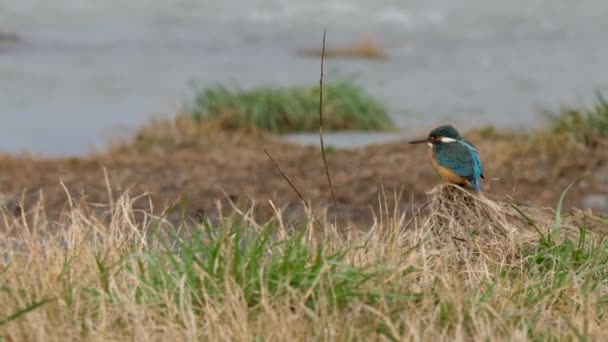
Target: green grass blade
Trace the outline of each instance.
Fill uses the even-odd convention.
[[[44,299],[40,301],[34,302],[21,309],[18,310],[4,319],[0,320],[0,326],[2,326],[21,317],[30,312],[46,304],[55,300],[54,298],[52,299]]]
[[[548,241],[547,236],[544,235],[540,230],[540,229],[534,220],[533,220],[528,216],[512,202],[507,202],[515,211],[527,221],[527,223],[531,225],[539,235],[540,236],[542,241]]]
[[[554,231],[557,237],[560,233],[562,228],[562,214],[563,204],[565,197],[568,192],[572,187],[580,178],[574,181],[568,185],[568,186],[562,193],[557,204],[556,210],[555,221]]]

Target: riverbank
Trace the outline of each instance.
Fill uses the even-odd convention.
[[[300,199],[266,155],[266,150],[312,206],[327,208],[332,216],[341,220],[370,223],[370,208],[378,208],[380,192],[392,197],[396,193],[400,195],[399,205],[404,209],[416,208],[424,203],[427,192],[440,182],[430,166],[427,147],[410,145],[402,141],[345,150],[328,147],[327,159],[336,197],[336,203],[330,197],[321,154],[318,148],[287,143],[274,136],[259,132],[217,133],[201,125],[177,121],[165,121],[147,126],[133,141],[117,144],[107,151],[81,158],[40,158],[23,155],[2,155],[0,161],[3,170],[0,185],[3,193],[18,198],[23,194],[26,202],[33,203],[43,193],[47,208],[57,216],[65,206],[66,191],[77,197],[86,197],[87,201],[108,203],[110,190],[116,193],[129,189],[134,194],[149,193],[156,206],[161,209],[170,204],[176,205],[174,213],[176,220],[184,212],[187,216],[216,215],[218,201],[227,209],[230,202],[248,203],[256,200],[261,220],[272,213],[269,201],[296,211],[301,209]],[[608,150],[604,148],[608,140],[601,138],[591,148],[567,138],[549,133],[526,135],[485,129],[464,135],[478,147],[485,169],[484,193],[495,200],[507,198],[539,207],[554,207],[559,196],[569,184],[576,180],[565,202],[565,208],[591,209],[596,213],[608,213],[608,170]]]

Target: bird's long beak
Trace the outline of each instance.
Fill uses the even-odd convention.
[[[423,139],[416,140],[410,141],[409,140],[409,144],[414,144],[427,143],[431,141],[427,138]]]

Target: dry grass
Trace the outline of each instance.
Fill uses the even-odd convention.
[[[374,60],[384,60],[389,58],[389,56],[373,39],[366,39],[357,43],[352,46],[339,48],[327,48],[325,51],[325,58],[362,58]],[[303,55],[317,57],[321,56],[322,50],[320,49],[306,49],[299,52]]]
[[[323,232],[311,223],[296,227],[284,225],[280,211],[270,223],[255,222],[250,212],[236,209],[217,226],[186,221],[179,227],[173,227],[152,208],[137,211],[135,203],[148,201],[146,196],[131,198],[127,192],[104,207],[70,200],[58,222],[50,222],[44,215],[43,204],[24,210],[23,216],[4,215],[0,239],[0,340],[12,341],[31,340],[240,340],[469,340],[575,338],[599,339],[607,327],[604,318],[607,288],[608,243],[589,234],[578,234],[576,228],[547,210],[519,207],[473,195],[451,186],[440,186],[429,193],[428,210],[413,216],[384,209],[377,213],[374,226],[367,232],[324,223]],[[385,196],[382,208],[391,207]]]
[[[112,142],[109,147],[109,152],[124,152],[132,149],[140,153],[163,153],[191,148],[210,148],[216,146],[238,146],[246,144],[252,140],[263,143],[270,141],[271,137],[253,126],[243,130],[227,132],[217,126],[217,122],[198,122],[192,119],[184,113],[179,113],[170,119],[157,119],[140,129],[133,140]]]
[[[8,42],[11,43],[16,42],[19,40],[19,36],[15,33],[11,32],[4,32],[0,31],[0,43],[4,41],[4,42]]]

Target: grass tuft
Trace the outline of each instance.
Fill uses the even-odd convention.
[[[608,101],[599,93],[593,105],[586,108],[566,108],[558,112],[544,112],[549,120],[549,125],[546,129],[537,130],[531,133],[514,135],[510,141],[517,141],[508,148],[511,159],[517,159],[526,154],[533,154],[540,160],[544,160],[552,162],[566,162],[572,164],[585,164],[589,157],[583,153],[600,149],[606,145],[606,137],[608,137]]]
[[[350,249],[333,250],[324,243],[310,243],[301,231],[281,239],[279,230],[272,224],[256,229],[238,224],[227,224],[220,227],[212,227],[209,223],[194,227],[184,238],[171,233],[175,240],[171,246],[164,244],[162,248],[151,248],[130,257],[126,265],[142,285],[136,289],[143,303],[155,304],[165,291],[174,294],[172,302],[178,306],[182,296],[190,298],[189,304],[200,309],[208,299],[220,302],[229,301],[235,286],[247,307],[255,307],[262,302],[276,300],[281,297],[298,295],[306,305],[311,306],[320,298],[332,304],[341,305],[350,300],[374,298],[364,285],[375,275],[371,267],[352,267],[344,261]]]
[[[373,60],[385,60],[389,58],[388,53],[381,48],[373,39],[365,39],[349,47],[333,48],[326,49],[325,53],[325,57],[330,58],[363,58]],[[305,56],[317,57],[321,56],[322,52],[320,49],[306,49],[299,52]]]
[[[19,41],[20,38],[16,33],[12,32],[4,32],[0,31],[0,43],[4,42],[8,42],[11,43]]]
[[[225,130],[244,129],[255,128],[274,133],[282,133],[318,130],[318,115],[319,87],[296,87],[285,89],[269,87],[262,87],[249,91],[234,91],[222,86],[216,86],[199,92],[189,113],[196,121],[209,123]],[[324,85],[324,130],[386,130],[392,128],[393,124],[386,112],[386,108],[372,97],[364,93],[362,89],[351,82],[341,81]]]
[[[596,145],[599,138],[603,138],[608,136],[608,101],[600,94],[598,94],[594,103],[591,107],[578,109],[572,108],[568,108],[556,114],[549,114],[551,117],[551,129],[554,134],[565,134],[572,135],[576,141],[585,145],[592,147]]]

